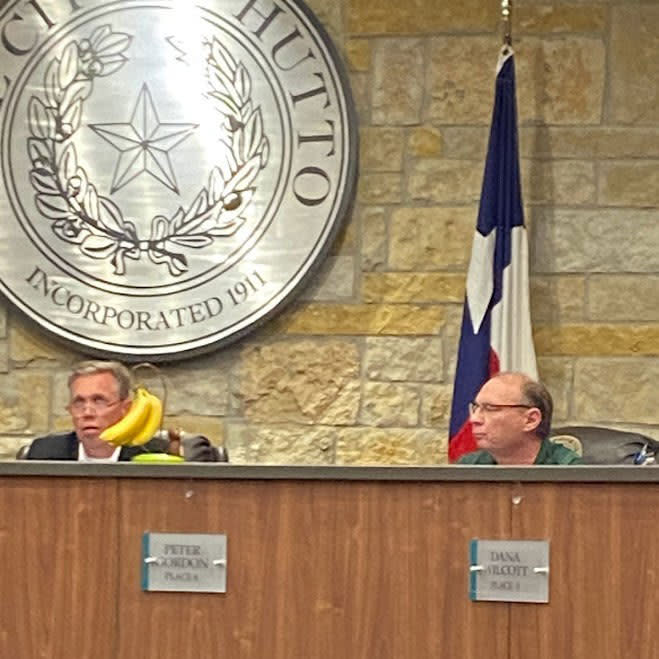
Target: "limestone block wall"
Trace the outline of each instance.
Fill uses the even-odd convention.
[[[477,210],[493,97],[494,72],[499,46],[499,3],[495,0],[412,0],[312,0],[308,2],[328,30],[346,61],[359,113],[361,140],[359,191],[354,210],[331,255],[303,295],[278,318],[236,345],[162,368],[169,380],[168,423],[203,432],[227,446],[234,462],[427,464],[446,462],[448,420],[465,278]],[[516,59],[524,204],[531,242],[532,312],[540,372],[556,398],[556,423],[587,423],[634,429],[659,438],[659,39],[659,5],[653,0],[514,0],[513,36]],[[35,435],[66,427],[66,374],[71,362],[87,357],[53,341],[0,300],[0,454],[8,456]]]

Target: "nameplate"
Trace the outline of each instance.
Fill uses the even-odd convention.
[[[226,593],[227,553],[227,536],[222,534],[152,533],[146,531],[143,535],[142,550],[142,590],[147,591],[164,591]]]
[[[475,539],[470,542],[469,591],[471,600],[547,603],[549,599],[549,542],[529,540],[485,540]]]

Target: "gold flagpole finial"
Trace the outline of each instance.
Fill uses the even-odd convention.
[[[511,46],[512,44],[511,21],[512,0],[501,0],[501,10],[503,34],[503,41],[504,45]]]

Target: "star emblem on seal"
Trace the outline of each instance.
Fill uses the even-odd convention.
[[[178,194],[179,191],[173,166],[169,156],[170,151],[192,134],[199,125],[190,123],[173,123],[161,122],[148,85],[143,84],[129,122],[117,123],[89,124],[90,128],[119,152],[112,183],[111,193],[118,191],[143,173],[149,174],[169,189]]]

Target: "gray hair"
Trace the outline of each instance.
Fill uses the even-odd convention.
[[[83,361],[74,366],[68,380],[69,390],[72,384],[78,377],[106,373],[113,375],[118,385],[118,395],[121,400],[129,398],[133,388],[133,378],[129,369],[119,362],[115,361]]]
[[[536,429],[536,433],[540,438],[545,439],[549,436],[553,412],[553,402],[552,397],[545,385],[540,382],[529,379],[522,384],[521,391],[527,402],[541,411],[541,420]]]

